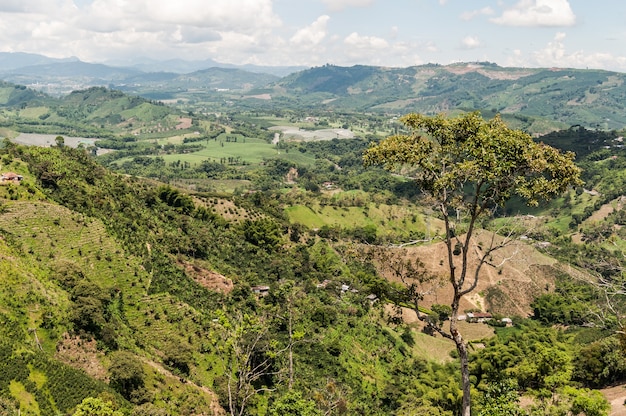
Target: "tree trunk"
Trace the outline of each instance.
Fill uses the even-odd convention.
[[[470,381],[469,364],[467,344],[463,340],[461,336],[457,335],[455,338],[456,347],[459,354],[461,367],[461,376],[463,396],[462,403],[461,416],[470,416],[471,406],[470,388],[471,386]]]
[[[289,316],[288,326],[289,336],[289,351],[288,355],[289,363],[289,378],[288,387],[290,391],[293,388],[294,376],[293,348],[293,334],[292,319],[291,302],[289,302],[289,310],[288,308]]]
[[[471,410],[471,398],[470,393],[471,387],[469,369],[469,356],[467,343],[464,340],[457,327],[458,321],[458,312],[460,304],[460,296],[458,296],[458,290],[455,286],[455,296],[452,303],[452,312],[450,322],[450,334],[455,344],[459,355],[461,371],[461,383],[463,395],[462,399],[461,416],[470,416]]]

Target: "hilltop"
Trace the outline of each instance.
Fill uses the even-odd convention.
[[[621,115],[622,101],[626,95],[625,74],[595,70],[578,70],[563,68],[506,68],[487,63],[466,63],[450,65],[428,65],[404,68],[390,68],[365,66],[339,67],[331,65],[313,68],[289,75],[273,85],[273,92],[276,96],[291,95],[298,97],[310,106],[359,111],[382,112],[403,114],[408,112],[431,113],[480,110],[486,115],[499,113],[516,118],[527,126],[527,130],[541,132],[544,127],[541,123],[550,122],[553,126],[568,127],[575,124],[606,129],[622,128],[626,121]]]
[[[234,106],[264,111],[275,111],[289,107],[300,111],[331,112],[351,112],[400,115],[411,111],[429,114],[479,110],[488,117],[501,112],[513,126],[541,134],[575,125],[604,130],[622,129],[626,122],[621,110],[626,96],[625,75],[617,72],[590,69],[501,67],[488,62],[460,63],[448,65],[431,64],[402,68],[394,68],[359,65],[348,67],[328,65],[306,69],[294,68],[286,75],[259,68],[227,68],[212,62],[186,67],[192,71],[181,73],[169,70],[167,63],[153,63],[150,71],[99,64],[90,64],[74,60],[58,61],[2,56],[8,61],[9,69],[0,78],[57,95],[65,95],[74,90],[83,90],[93,86],[103,86],[152,99],[167,101],[189,111],[207,110],[222,111]]]

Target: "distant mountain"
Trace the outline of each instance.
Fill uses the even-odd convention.
[[[199,71],[188,74],[178,76],[173,82],[195,86],[205,86],[210,88],[233,89],[246,89],[262,87],[272,82],[278,81],[279,77],[273,75],[252,73],[240,69],[218,68],[211,68]]]
[[[38,102],[51,99],[44,94],[35,90],[27,88],[23,86],[0,81],[0,107],[8,107],[24,105],[30,103],[34,105]]]
[[[151,99],[211,103],[218,108],[226,101],[233,106],[239,102],[246,107],[278,107],[333,109],[341,111],[376,112],[395,114],[414,112],[431,113],[480,110],[486,117],[500,113],[516,126],[537,134],[577,125],[604,130],[619,129],[626,125],[626,74],[600,70],[586,70],[559,68],[505,68],[489,62],[460,63],[446,66],[432,64],[402,68],[357,65],[350,67],[329,65],[301,70],[281,77],[277,73],[290,71],[296,68],[271,68],[250,66],[232,68],[211,60],[197,61],[170,60],[164,61],[139,60],[134,68],[87,63],[74,59],[62,61],[31,54],[5,54],[0,54],[0,61],[6,64],[0,68],[0,79],[20,84],[56,96],[61,96],[95,86],[104,86]]]
[[[176,99],[193,95],[214,95],[220,92],[233,91],[244,93],[256,88],[261,88],[280,79],[279,77],[269,74],[248,72],[240,69],[215,67],[186,74],[160,73],[144,73],[125,80],[123,84],[112,85],[113,88],[129,93],[156,100]]]
[[[40,65],[44,65],[52,63],[67,62],[73,62],[78,61],[78,58],[73,57],[60,59],[46,57],[42,55],[18,52],[0,52],[0,70],[6,71],[29,66]]]
[[[105,63],[112,66],[132,68],[147,72],[159,71],[170,72],[181,74],[186,74],[212,68],[222,68],[241,69],[249,72],[270,74],[281,77],[309,68],[304,66],[261,66],[248,64],[244,65],[238,65],[221,63],[210,59],[194,61],[190,61],[179,59],[174,59],[161,61],[145,58],[140,58],[133,61],[110,61]]]
[[[164,72],[180,74],[188,73],[220,65],[219,63],[211,59],[196,61],[189,61],[178,59],[171,59],[162,61],[146,58],[140,58],[132,60],[115,60],[103,62],[107,65],[115,67],[119,67],[132,68],[142,72],[150,73],[151,72]]]
[[[113,90],[103,87],[93,87],[75,91],[62,97],[54,97],[27,87],[0,81],[0,108],[10,108],[2,121],[4,127],[10,127],[14,130],[25,133],[41,133],[93,137],[110,137],[117,134],[132,136],[140,132],[147,133],[173,131],[182,132],[190,127],[180,127],[184,114],[179,110],[145,98],[129,95],[117,90]]]
[[[93,64],[80,61],[73,61],[69,62],[59,62],[28,66],[15,69],[9,72],[4,72],[4,78],[9,81],[14,82],[18,82],[22,79],[26,80],[31,79],[38,78],[47,80],[56,77],[63,78],[74,77],[107,81],[125,79],[131,76],[134,76],[142,72],[133,69],[112,67],[101,64]]]
[[[6,64],[0,67],[0,79],[6,81],[31,87],[56,96],[64,95],[74,91],[96,86],[104,86],[121,89],[130,92],[144,93],[147,98],[159,97],[163,92],[184,90],[189,88],[198,89],[243,89],[258,88],[278,80],[279,76],[263,71],[263,67],[248,66],[249,70],[232,67],[228,68],[211,60],[189,62],[180,60],[152,61],[132,67],[111,66],[103,64],[86,63],[76,59],[64,60],[56,60],[39,55],[19,54],[2,54],[0,58],[1,63],[3,58]],[[272,68],[272,70],[285,74],[292,70],[285,68]]]
[[[57,96],[68,94],[72,91],[88,88],[92,86],[108,86],[112,84],[121,82],[130,77],[136,76],[142,73],[135,69],[111,67],[106,65],[86,63],[79,60],[70,60],[72,61],[46,62],[9,69],[0,68],[0,79],[10,82],[27,86]]]
[[[545,119],[560,123],[565,127],[578,124],[606,129],[620,128],[626,125],[626,114],[623,110],[626,100],[626,74],[599,70],[586,70],[553,68],[549,69],[505,68],[489,63],[465,63],[445,66],[428,65],[405,68],[391,68],[364,66],[342,67],[330,65],[308,69],[285,77],[271,86],[273,97],[293,98],[309,106],[330,108],[398,113],[415,112],[434,114],[439,112],[480,110],[488,114],[500,113],[541,120]]]

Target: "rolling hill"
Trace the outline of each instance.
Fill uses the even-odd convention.
[[[296,96],[312,106],[330,109],[344,109],[402,114],[412,112],[431,113],[480,110],[487,114],[501,113],[519,118],[530,118],[547,121],[566,127],[577,124],[602,129],[620,129],[626,124],[626,117],[623,113],[623,102],[626,97],[626,75],[607,71],[557,68],[543,69],[517,68],[504,68],[490,63],[466,63],[443,66],[428,65],[405,68],[391,68],[362,66],[340,67],[329,65],[314,68],[289,75],[273,85],[275,95]]]
[[[372,192],[372,204],[364,204],[365,195],[347,192],[341,205],[337,189],[321,193],[253,192],[231,197],[208,192],[191,194],[170,186],[108,171],[82,149],[23,147],[6,143],[0,151],[2,167],[24,176],[21,182],[0,185],[0,270],[6,278],[0,282],[0,401],[28,415],[70,414],[86,396],[109,401],[126,414],[223,415],[233,402],[249,410],[243,414],[291,414],[280,409],[295,401],[296,410],[308,406],[316,414],[336,414],[336,403],[357,414],[402,414],[403,405],[452,412],[458,404],[457,372],[445,340],[424,335],[415,323],[396,322],[384,305],[396,288],[377,271],[362,244],[364,233],[346,233],[351,222],[375,224],[374,231],[406,231],[428,235],[442,232],[431,210],[427,221],[419,208],[386,203],[381,192]],[[517,316],[521,322],[531,312],[534,298],[554,294],[559,278],[575,276],[548,252],[531,244],[550,237],[548,218],[536,217],[536,236],[522,240],[490,258],[477,291],[465,299],[463,308]],[[144,107],[147,101],[101,88],[69,94],[62,102],[69,108],[82,109],[84,120],[99,120],[104,115]],[[405,251],[412,258],[420,258],[430,272],[442,274],[443,244],[425,244]],[[498,330],[468,323],[468,338],[483,345],[498,337]],[[560,339],[575,339],[579,331],[591,331],[591,341],[572,341],[570,355],[607,335],[600,330],[574,328]],[[589,203],[589,194],[571,191],[568,208],[560,207],[563,217]],[[557,331],[553,328],[520,327],[504,328],[503,337]],[[293,198],[297,205],[315,207],[315,213],[289,212],[284,198]],[[429,295],[426,306],[447,302],[445,289]],[[327,234],[297,223],[310,218],[312,227],[331,225]],[[555,249],[572,246],[571,240],[553,238]],[[582,230],[589,239],[592,225],[585,221]],[[572,366],[580,371],[582,364],[571,357]],[[263,373],[247,373],[262,364]],[[428,402],[416,402],[415,396],[428,397]],[[334,217],[333,225],[317,222]],[[379,295],[378,302],[370,302],[370,294]],[[538,349],[557,348],[543,342]]]
[[[134,92],[146,92],[146,96],[163,91],[179,91],[189,89],[249,89],[253,87],[261,87],[278,79],[278,75],[270,75],[276,71],[282,74],[291,72],[296,69],[279,69],[263,71],[263,67],[223,65],[213,61],[186,63],[182,61],[155,63],[136,67],[120,66],[84,62],[74,58],[65,60],[53,59],[38,55],[3,53],[0,57],[0,63],[4,64],[0,70],[0,79],[13,83],[24,85],[57,96],[61,96],[76,90],[97,86],[104,86]]]
[[[1,79],[35,88],[57,96],[94,86],[107,86],[151,99],[180,101],[202,108],[207,102],[218,109],[232,104],[261,110],[287,106],[292,108],[325,111],[376,113],[400,115],[410,112],[434,113],[481,110],[487,117],[500,112],[518,127],[540,134],[575,125],[604,130],[620,130],[626,123],[623,103],[626,98],[625,74],[601,70],[557,68],[509,68],[486,62],[462,63],[447,65],[430,64],[404,68],[393,68],[358,65],[347,67],[328,65],[292,72],[281,78],[275,74],[283,73],[254,67],[234,68],[208,61],[186,66],[179,62],[172,66],[165,63],[152,62],[149,70],[87,63],[76,60],[53,60],[43,57],[6,54],[0,57],[8,63],[0,74]],[[192,71],[181,74],[175,68]],[[262,101],[249,99],[263,96]]]

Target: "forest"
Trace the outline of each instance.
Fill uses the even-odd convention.
[[[580,178],[554,188],[554,198],[529,207],[520,196],[506,195],[485,205],[489,214],[471,221],[476,233],[470,243],[453,243],[471,229],[461,208],[438,211],[425,192],[441,185],[416,181],[417,173],[405,165],[397,172],[363,158],[388,137],[412,137],[411,126],[380,114],[245,110],[192,116],[192,128],[175,131],[183,112],[97,88],[66,98],[64,106],[4,108],[4,133],[33,129],[16,113],[35,115],[45,132],[100,132],[96,147],[115,150],[97,157],[90,147],[71,148],[59,140],[49,147],[24,146],[7,139],[0,149],[1,171],[21,174],[22,181],[5,181],[0,188],[0,362],[0,414],[67,415],[462,415],[464,397],[460,355],[454,343],[436,331],[456,322],[468,348],[467,365],[473,415],[605,415],[625,407],[607,394],[625,397],[626,357],[624,280],[626,152],[621,145],[622,131],[607,131],[576,126],[537,138],[533,141],[576,153],[570,174],[554,171],[549,180],[579,172]],[[503,248],[484,257],[478,286],[452,310],[446,274],[449,250],[453,259],[485,249],[496,240]],[[357,137],[322,140],[289,139],[273,144],[274,127],[285,123],[307,130],[351,128]],[[531,140],[524,132],[506,127],[507,116],[501,124],[489,124],[505,138]],[[485,322],[456,321],[462,316],[489,316]],[[124,121],[110,115],[125,106]]]

